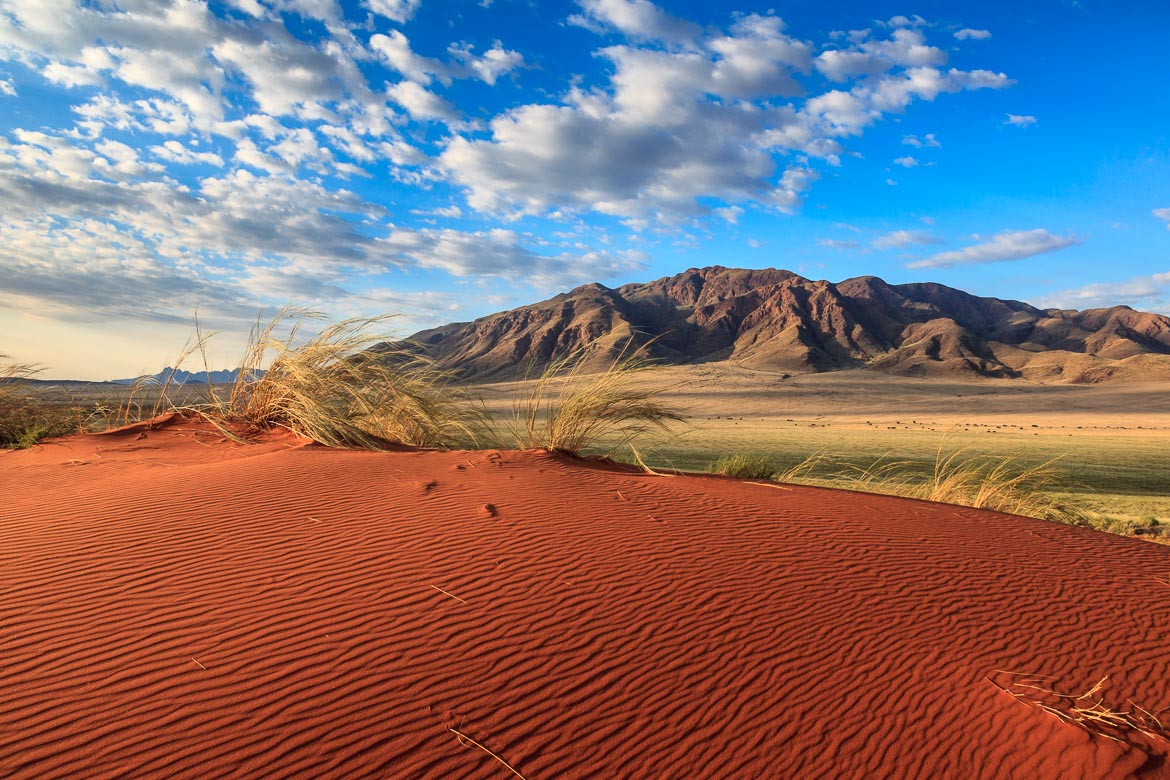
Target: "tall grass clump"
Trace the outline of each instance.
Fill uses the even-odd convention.
[[[1032,466],[1021,466],[1011,457],[968,456],[963,449],[947,453],[940,450],[930,471],[925,473],[914,463],[905,461],[885,462],[880,460],[865,468],[854,466],[830,476],[832,485],[857,490],[985,509],[1078,525],[1089,525],[1092,519],[1087,512],[1060,503],[1050,494],[1065,485],[1061,474],[1052,461]]]
[[[258,319],[250,333],[233,382],[225,387],[207,384],[202,402],[175,403],[169,376],[160,393],[156,413],[171,408],[200,414],[216,423],[237,425],[254,430],[284,428],[329,446],[383,449],[389,442],[422,447],[439,447],[474,442],[479,416],[464,394],[449,386],[449,377],[407,345],[396,345],[376,330],[388,317],[356,318],[333,323],[304,338],[307,324],[325,319],[319,313],[299,308],[284,308],[267,324]],[[196,324],[196,335],[183,350],[180,361],[199,354],[206,370],[208,339]]]
[[[29,447],[45,438],[64,435],[74,431],[76,427],[72,411],[61,406],[45,403],[26,390],[23,381],[33,377],[42,370],[38,365],[15,362],[5,355],[0,355],[0,448],[8,449]]]
[[[712,464],[709,470],[714,474],[746,479],[769,480],[779,471],[779,466],[776,460],[769,456],[758,453],[736,453],[722,455]]]
[[[629,343],[597,373],[586,373],[593,364],[588,345],[550,363],[524,396],[514,400],[511,430],[519,447],[539,448],[576,454],[605,441],[612,451],[631,445],[635,440],[654,429],[667,430],[671,422],[683,420],[679,412],[658,399],[665,388],[636,383],[636,374],[654,364],[648,352],[649,343],[633,349]]]

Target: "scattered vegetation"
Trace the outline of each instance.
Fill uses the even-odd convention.
[[[711,473],[745,479],[767,480],[772,478],[780,470],[776,460],[769,456],[757,453],[737,453],[720,456],[710,468]]]
[[[819,452],[784,470],[777,458],[761,453],[741,453],[722,456],[708,469],[713,473],[749,479],[768,479],[780,482],[816,485],[980,508],[1094,528],[1124,535],[1157,535],[1160,530],[1158,519],[1150,517],[1134,521],[1111,518],[1058,499],[1054,493],[1068,487],[1067,479],[1052,460],[1037,465],[1023,466],[1011,458],[970,454],[961,449],[947,452],[940,449],[929,469],[914,461],[891,461],[882,458],[865,467],[845,462]]]
[[[1146,709],[1129,700],[1127,709],[1114,708],[1106,704],[1102,693],[1109,678],[1105,676],[1084,693],[1078,695],[1059,692],[1052,687],[1053,677],[997,671],[993,675],[1009,678],[1001,683],[988,676],[989,681],[1019,700],[1036,707],[1064,722],[1077,726],[1091,733],[1119,742],[1126,742],[1129,733],[1136,732],[1163,742],[1170,741],[1170,733],[1159,718],[1159,714]]]
[[[258,319],[251,331],[233,383],[224,387],[207,383],[201,400],[177,401],[169,381],[162,387],[152,413],[174,410],[202,415],[228,432],[231,425],[253,430],[284,428],[329,446],[382,449],[390,443],[424,447],[439,447],[475,443],[480,416],[465,394],[450,386],[449,377],[407,345],[390,346],[386,336],[373,330],[388,317],[349,319],[329,325],[309,337],[301,338],[307,323],[324,319],[320,313],[298,308],[284,308],[267,324]],[[196,324],[196,335],[185,347],[175,367],[197,354],[207,370],[208,336]]]
[[[1090,519],[1087,513],[1056,501],[1050,493],[1063,484],[1062,475],[1052,461],[1032,466],[1020,466],[1011,457],[971,456],[961,449],[947,453],[938,451],[931,473],[924,474],[910,461],[877,462],[866,468],[850,467],[832,476],[839,487],[984,509],[1086,526]]]
[[[44,402],[26,390],[23,381],[34,377],[41,369],[37,365],[13,362],[8,356],[0,355],[0,448],[28,448],[43,439],[74,432],[77,428],[76,411],[63,406]]]
[[[604,441],[612,451],[624,448],[653,429],[667,430],[671,422],[682,420],[681,413],[658,399],[664,388],[637,385],[632,381],[637,373],[653,364],[646,345],[634,349],[629,345],[614,356],[602,371],[592,374],[586,373],[591,364],[588,346],[550,363],[525,396],[514,399],[511,431],[518,446],[579,453]]]

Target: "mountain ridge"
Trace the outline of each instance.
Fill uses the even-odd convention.
[[[648,343],[654,356],[665,363],[694,363],[728,360],[748,367],[787,373],[867,368],[905,376],[975,376],[1083,383],[1170,376],[1170,318],[1121,306],[1083,310],[1041,309],[1021,301],[977,296],[932,281],[892,285],[875,276],[858,276],[835,283],[809,279],[784,269],[741,269],[709,266],[654,280],[611,288],[592,282],[546,300],[461,323],[421,331],[411,337],[429,356],[467,381],[509,380],[587,345],[601,355],[612,354],[629,342]]]

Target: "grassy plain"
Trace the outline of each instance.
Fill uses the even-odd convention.
[[[939,452],[963,450],[965,455],[1011,458],[1024,469],[1056,459],[1065,486],[1053,496],[1119,519],[1170,521],[1170,383],[1070,385],[975,379],[918,379],[855,371],[790,376],[717,363],[675,367],[659,367],[644,372],[637,381],[666,389],[661,399],[676,406],[686,418],[671,434],[639,445],[639,452],[650,466],[704,472],[722,455],[753,452],[772,458],[783,471],[818,453],[827,456],[808,475],[816,481],[848,467],[867,468],[880,459],[912,462],[930,474]],[[524,383],[502,383],[477,387],[492,415],[505,420],[512,412],[511,399]]]
[[[652,467],[704,472],[722,456],[746,453],[769,458],[783,472],[815,454],[825,456],[807,476],[833,485],[832,475],[850,467],[868,468],[878,461],[910,462],[929,475],[939,454],[960,450],[973,457],[1011,458],[1023,469],[1055,460],[1064,484],[1055,497],[1122,520],[1170,522],[1170,383],[1071,385],[973,379],[914,379],[858,370],[793,376],[742,368],[725,362],[675,367],[657,367],[640,373],[634,381],[648,388],[665,388],[659,399],[678,409],[684,418],[669,434],[652,436],[637,444],[639,455]],[[130,387],[107,384],[47,382],[26,382],[24,387],[46,402],[70,407],[78,426],[97,430],[119,421]],[[532,382],[482,384],[471,389],[495,420],[505,422],[513,420],[515,399],[530,393]],[[140,390],[130,416],[149,415],[155,400],[149,387]],[[618,459],[633,458],[627,447],[610,453]]]

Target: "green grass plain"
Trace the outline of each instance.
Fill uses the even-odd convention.
[[[1054,496],[1117,519],[1170,521],[1170,383],[1059,385],[983,379],[916,379],[859,371],[790,376],[742,368],[726,363],[648,369],[638,380],[663,389],[663,398],[679,408],[687,419],[666,436],[650,436],[636,446],[650,467],[705,472],[720,456],[742,452],[771,456],[783,470],[817,454],[827,457],[808,476],[823,479],[850,466],[867,468],[880,459],[911,462],[926,475],[932,471],[939,452],[963,450],[965,455],[1010,458],[1023,469],[1054,460],[1065,487]],[[511,398],[524,392],[524,382],[484,385],[478,388],[492,416],[504,421],[511,415]],[[628,450],[609,453],[617,459],[632,459]]]
[[[653,369],[641,373],[636,381],[662,390],[664,399],[679,409],[686,418],[666,435],[651,435],[635,445],[650,467],[704,472],[722,455],[750,453],[771,457],[783,471],[817,453],[827,457],[808,476],[817,481],[850,466],[865,468],[879,460],[911,462],[926,475],[932,470],[938,453],[962,449],[966,455],[1011,458],[1024,468],[1055,460],[1065,486],[1056,496],[1084,508],[1120,519],[1170,521],[1170,383],[1153,383],[1080,386],[974,379],[915,379],[856,371],[791,376],[742,368],[727,362]],[[113,412],[125,401],[129,387],[106,384],[35,382],[25,385],[46,403],[73,406],[78,424],[95,430],[112,421]],[[513,399],[524,395],[530,383],[512,382],[471,387],[503,430],[513,414]],[[138,397],[137,417],[150,413],[154,400],[149,389]],[[629,449],[607,453],[618,459],[633,460]]]

